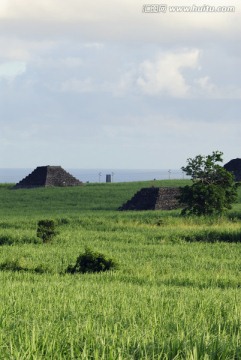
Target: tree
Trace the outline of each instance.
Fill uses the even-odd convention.
[[[237,186],[234,180],[234,175],[223,168],[223,167],[217,164],[223,161],[222,157],[223,153],[219,151],[215,151],[211,155],[205,156],[199,155],[192,159],[191,158],[187,159],[187,166],[182,167],[182,171],[192,178],[192,186],[186,186],[180,189],[181,195],[180,193],[179,201],[184,207],[182,211],[182,215],[210,215],[221,214],[226,210],[231,208],[231,204],[237,200]]]

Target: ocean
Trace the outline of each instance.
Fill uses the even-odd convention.
[[[64,169],[75,177],[85,183],[88,182],[93,183],[102,182],[106,182],[106,175],[110,175],[112,182],[122,182],[141,181],[171,179],[184,179],[184,174],[181,170],[173,169],[155,169],[151,170],[143,169],[132,169],[134,170],[126,169]],[[35,169],[33,168],[17,168],[13,169],[9,168],[2,169],[0,171],[0,183],[17,183],[29,174]]]

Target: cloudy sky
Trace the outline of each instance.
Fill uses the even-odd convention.
[[[209,4],[200,0],[170,0],[158,3],[167,5],[166,12],[150,13],[152,1],[128,0],[101,0],[94,2],[82,0],[0,0],[0,148],[1,154],[0,167],[27,168],[50,164],[70,168],[177,169],[186,164],[186,159],[201,154],[207,155],[214,150],[224,151],[224,163],[241,155],[240,141],[241,135],[241,0],[212,0]],[[223,12],[192,12],[170,11],[169,6],[208,6],[222,7]],[[235,11],[226,11],[226,6],[233,6]]]

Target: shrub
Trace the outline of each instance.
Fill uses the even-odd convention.
[[[69,273],[86,273],[99,272],[111,270],[117,268],[117,265],[113,259],[109,258],[108,258],[103,254],[96,252],[93,251],[88,248],[86,248],[84,253],[79,256],[76,261],[76,263],[73,267],[72,265],[68,266],[67,270],[65,270]]]
[[[237,197],[237,186],[234,180],[234,176],[217,163],[222,161],[222,152],[217,151],[212,153],[212,155],[205,156],[199,155],[192,159],[187,159],[188,165],[181,168],[189,177],[190,175],[193,183],[191,186],[186,186],[180,189],[181,193],[179,199],[180,204],[184,205],[182,212],[183,215],[196,215],[200,216],[205,215],[220,215],[225,211],[231,208],[232,203],[236,201]]]
[[[51,241],[54,236],[56,235],[55,226],[54,220],[39,220],[37,226],[37,237],[41,238],[42,239],[44,243]]]
[[[61,218],[57,219],[57,224],[59,225],[63,225],[70,224],[71,220],[68,218]]]
[[[7,234],[0,234],[0,246],[6,245],[23,244],[32,244],[30,243],[36,244],[41,243],[41,240],[35,237],[30,236],[26,235],[20,236],[14,234],[10,234],[6,233]]]
[[[21,260],[23,259],[19,259],[17,260],[13,260],[7,261],[1,264],[0,265],[0,270],[11,271],[26,271],[27,269],[25,263]]]
[[[11,245],[15,242],[14,238],[10,235],[6,234],[8,235],[0,235],[0,245]]]
[[[9,259],[5,261],[6,262],[0,264],[0,271],[10,271],[17,272],[21,271],[26,272],[33,272],[37,273],[42,274],[46,272],[49,272],[48,268],[43,264],[40,264],[36,266],[34,264],[31,260],[21,257],[17,259]]]

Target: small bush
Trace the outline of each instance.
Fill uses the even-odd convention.
[[[10,235],[1,235],[0,238],[0,245],[11,245],[15,242],[14,238]]]
[[[36,273],[41,274],[45,273],[49,273],[52,271],[44,264],[40,264],[38,265],[35,267],[34,267],[33,271]]]
[[[47,267],[43,264],[39,264],[36,267],[32,261],[23,257],[21,257],[17,259],[9,259],[5,261],[6,262],[0,264],[0,271],[26,272],[33,272],[37,273],[42,274],[46,272],[49,272]]]
[[[86,248],[84,253],[79,256],[76,261],[76,263],[73,267],[72,265],[68,266],[66,272],[71,273],[86,273],[101,272],[111,270],[117,268],[117,265],[113,259],[109,258],[108,258],[103,254],[96,252],[93,251],[87,248]]]
[[[234,232],[222,230],[219,231],[210,229],[210,230],[195,231],[195,232],[188,234],[187,234],[182,237],[185,241],[192,242],[211,242],[209,243],[218,242],[239,243],[241,242],[241,232],[239,231],[232,231]]]
[[[44,243],[49,242],[53,239],[52,238],[56,235],[55,227],[55,223],[54,220],[39,220],[37,226],[37,237],[41,238],[42,239]]]
[[[25,265],[26,264],[23,264],[22,260],[14,260],[10,261],[6,261],[5,263],[0,264],[0,270],[11,271],[26,271],[27,269]]]
[[[25,244],[29,244],[34,243],[32,244],[37,244],[41,243],[41,240],[35,237],[33,237],[26,235],[20,236],[13,234],[9,234],[5,233],[7,234],[0,234],[0,246],[7,245],[12,245]]]
[[[61,218],[57,219],[57,224],[59,225],[63,225],[70,224],[71,220],[68,218]]]

